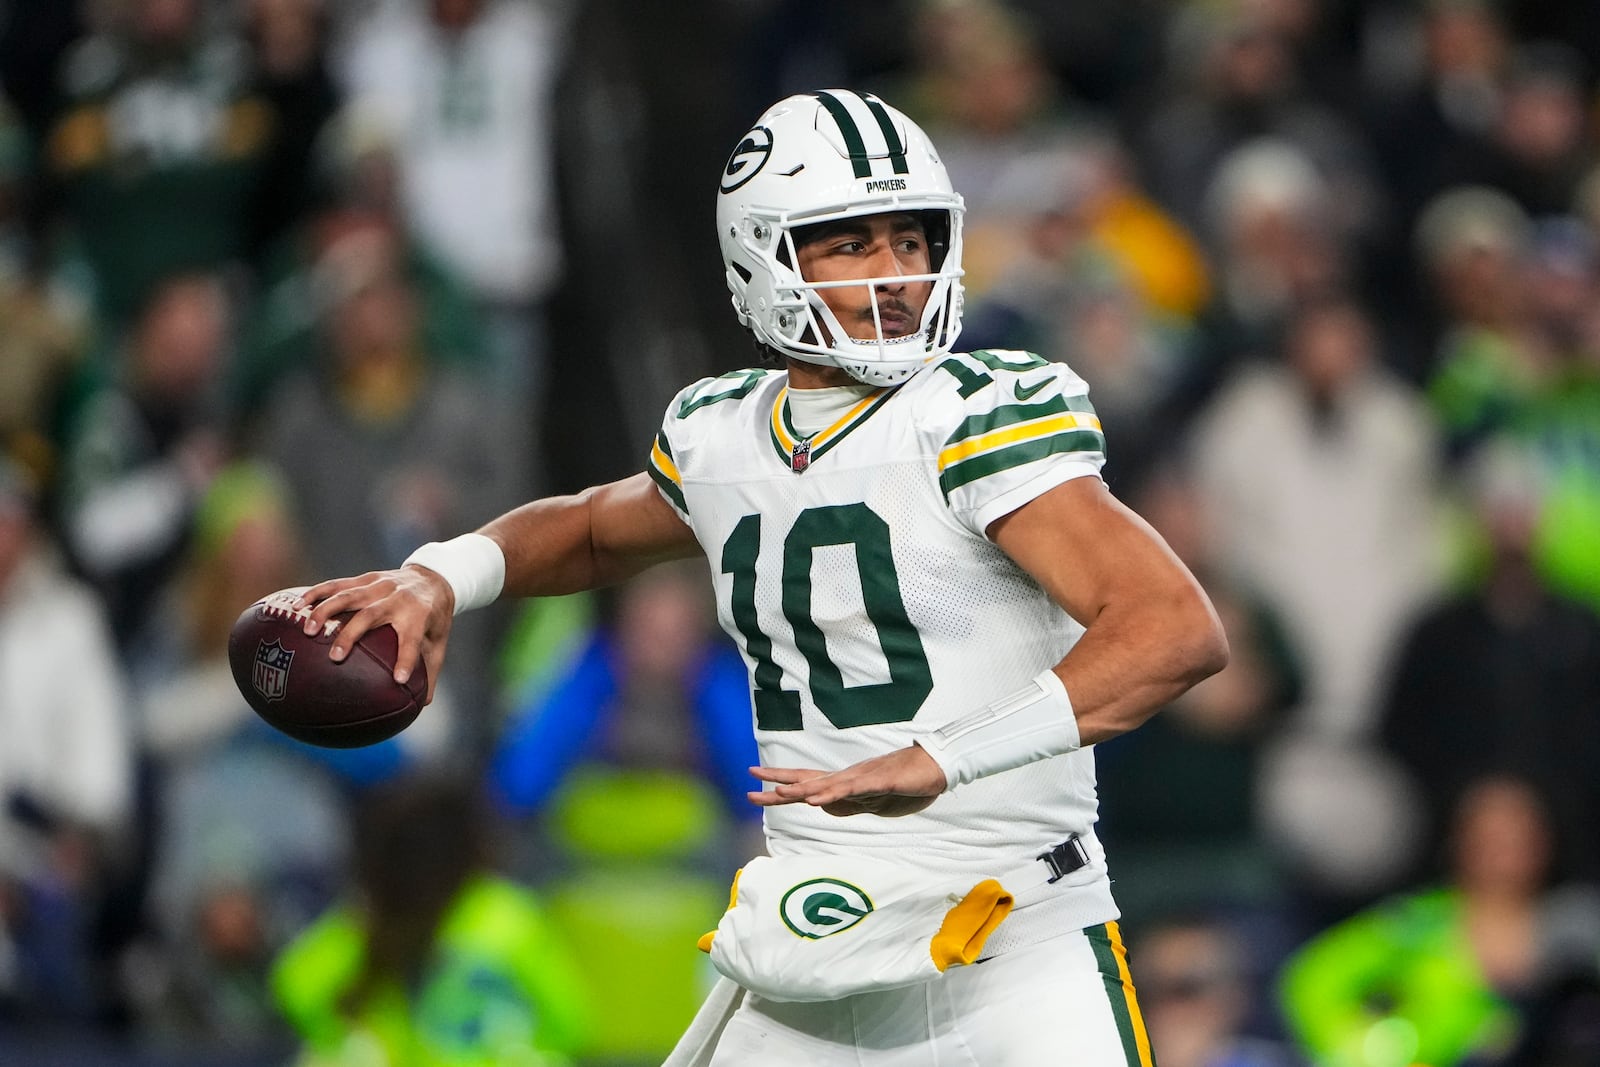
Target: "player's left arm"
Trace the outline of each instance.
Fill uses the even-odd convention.
[[[1086,629],[1082,637],[1053,671],[1068,697],[1029,714],[1059,708],[1059,714],[1074,716],[1078,746],[1097,743],[1137,727],[1163,706],[1228,662],[1227,638],[1207,597],[1194,577],[1153,529],[1113,496],[1098,477],[1078,477],[1061,484],[990,524],[987,534]],[[946,772],[922,746],[914,745],[828,774],[804,769],[752,768],[752,774],[776,787],[749,795],[759,805],[806,802],[838,816],[867,812],[899,816],[922,810],[950,786]]]
[[[1069,695],[1082,746],[1094,744],[1134,729],[1189,688],[1225,667],[1229,652],[1221,624],[1203,588],[1165,542],[1142,518],[1115,498],[1099,478],[1083,477],[1067,481],[990,525],[988,536],[1028,573],[1086,630],[1054,671]]]

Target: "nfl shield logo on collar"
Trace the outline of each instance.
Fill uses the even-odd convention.
[[[807,439],[798,443],[793,447],[791,455],[791,468],[794,473],[803,473],[808,469],[810,461],[811,441]]]
[[[252,679],[254,687],[267,701],[275,701],[285,697],[289,667],[294,655],[293,651],[283,647],[279,640],[261,642],[258,646],[253,666]]]

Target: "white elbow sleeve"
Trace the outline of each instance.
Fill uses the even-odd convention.
[[[504,585],[506,569],[504,553],[495,541],[483,534],[469,533],[444,542],[431,542],[423,545],[409,555],[403,565],[418,565],[438,573],[454,592],[454,614],[489,605],[499,597]]]
[[[1074,751],[1080,747],[1079,731],[1070,698],[1054,670],[1045,670],[1024,688],[931,732],[916,741],[944,769],[948,788],[1058,754]]]

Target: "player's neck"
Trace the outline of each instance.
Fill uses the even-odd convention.
[[[794,430],[805,436],[813,435],[841,420],[863,400],[880,391],[857,380],[838,368],[817,366],[790,360],[786,408]]]
[[[791,390],[826,388],[844,386],[853,386],[862,384],[841,369],[836,367],[813,364],[791,358],[787,360],[788,384]]]

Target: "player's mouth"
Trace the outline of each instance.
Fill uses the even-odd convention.
[[[884,337],[901,337],[915,332],[917,326],[909,306],[898,300],[888,300],[878,306],[878,317]]]

